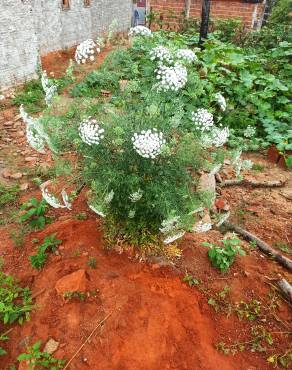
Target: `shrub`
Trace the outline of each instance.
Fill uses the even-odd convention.
[[[221,147],[228,139],[228,129],[220,126],[220,121],[224,113],[224,100],[222,96],[219,105],[217,91],[211,88],[206,95],[206,83],[200,79],[197,64],[197,58],[192,50],[186,50],[183,41],[168,39],[162,31],[151,37],[138,37],[134,39],[133,46],[126,51],[115,52],[102,67],[102,71],[89,74],[84,80],[89,81],[93,76],[92,93],[98,92],[102,74],[118,82],[119,76],[128,77],[124,89],[116,91],[109,103],[96,105],[88,100],[85,109],[80,109],[73,118],[66,121],[61,117],[44,116],[42,122],[53,143],[60,149],[69,148],[77,151],[81,176],[90,189],[88,196],[88,203],[93,211],[105,218],[106,238],[110,242],[120,239],[126,244],[130,243],[141,247],[150,246],[153,251],[159,249],[163,240],[166,245],[183,236],[186,230],[190,230],[195,220],[193,211],[201,206],[205,207],[210,205],[210,198],[207,193],[196,191],[195,185],[199,176],[198,171],[203,168],[211,170],[224,160],[225,150]],[[118,65],[116,75],[112,73],[112,67]]]

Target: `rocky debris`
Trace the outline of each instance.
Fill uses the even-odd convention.
[[[230,207],[226,200],[223,198],[219,198],[215,200],[215,205],[217,209],[218,210],[229,211],[230,209]]]
[[[202,174],[199,180],[197,188],[198,191],[208,191],[211,193],[215,194],[216,188],[216,184],[215,175],[211,174],[203,173],[205,174]]]
[[[36,158],[34,157],[29,156],[24,158],[25,162],[31,162],[36,160]]]
[[[7,127],[5,128],[13,126],[13,122],[11,121],[8,121],[4,122],[4,126]]]
[[[11,174],[10,178],[16,180],[20,179],[21,177],[22,179],[23,174],[19,172]]]
[[[193,227],[193,231],[196,232],[205,232],[209,231],[212,227],[212,221],[209,212],[206,212],[203,217],[202,217],[200,221],[196,222]]]
[[[282,190],[280,193],[282,196],[289,200],[292,200],[292,189],[284,189],[286,190]]]
[[[23,174],[19,172],[14,173],[10,170],[6,168],[5,168],[2,173],[3,178],[8,179],[12,179],[17,180],[22,178],[23,176]]]
[[[45,345],[44,350],[44,352],[46,352],[50,354],[52,354],[57,350],[59,346],[59,342],[55,341],[52,337],[51,339],[49,339]]]
[[[56,288],[57,293],[63,296],[65,292],[85,292],[86,290],[87,284],[87,280],[86,273],[84,269],[80,269],[70,274],[66,275],[57,281],[55,285],[55,290]]]

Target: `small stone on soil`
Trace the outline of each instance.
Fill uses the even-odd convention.
[[[46,352],[50,354],[52,354],[57,350],[59,346],[59,342],[55,341],[52,337],[51,339],[49,339],[44,348],[44,352]]]

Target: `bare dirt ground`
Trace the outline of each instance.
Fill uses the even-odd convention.
[[[178,247],[182,250],[182,258],[172,263],[156,257],[147,262],[140,262],[128,254],[119,254],[104,249],[100,220],[87,208],[84,190],[74,202],[72,211],[49,210],[54,222],[40,231],[25,234],[22,246],[17,248],[11,234],[15,225],[8,220],[12,207],[19,208],[17,204],[0,210],[3,222],[0,228],[0,254],[4,261],[4,271],[18,277],[21,285],[30,287],[34,298],[35,308],[31,314],[31,319],[22,325],[13,325],[9,340],[3,346],[9,354],[0,358],[0,368],[4,370],[16,363],[16,357],[25,350],[27,345],[41,339],[44,343],[51,337],[60,343],[53,356],[69,360],[96,327],[94,334],[70,364],[68,369],[129,370],[158,370],[162,369],[189,370],[211,370],[219,368],[226,370],[263,370],[273,368],[267,361],[268,356],[283,354],[291,349],[291,307],[281,296],[274,286],[274,280],[284,277],[291,282],[291,275],[284,268],[243,241],[247,255],[236,259],[230,270],[223,274],[211,266],[203,242],[217,243],[224,235],[218,230],[197,234],[188,234]],[[259,189],[240,186],[225,188],[217,195],[230,204],[232,221],[253,233],[272,246],[283,245],[291,251],[292,231],[292,206],[288,188],[291,192],[291,173],[268,162],[264,153],[245,155],[263,168],[259,171],[245,171],[245,177],[259,181],[287,179],[285,188]],[[40,198],[40,191],[32,180],[38,168],[52,166],[51,157],[38,154],[27,146],[25,138],[25,128],[10,100],[5,102],[5,108],[0,111],[0,182],[6,184],[21,183],[23,190],[19,200],[19,204],[32,197]],[[83,302],[77,298],[66,300],[55,289],[56,283],[63,277],[81,270],[88,294]],[[56,254],[51,254],[42,270],[33,269],[28,257],[35,253],[34,239],[40,240],[54,232],[61,241]],[[52,54],[44,60],[44,67],[48,72],[61,73],[66,69],[68,58],[73,56],[69,54]],[[249,303],[253,300],[260,302],[260,314],[252,321],[245,318],[239,319],[235,307],[242,301]],[[272,333],[273,344],[262,343],[266,350],[253,352],[250,347],[253,343],[252,331],[260,327]],[[246,344],[246,349],[233,355],[225,355],[215,347],[220,341],[232,346],[238,342]],[[192,288],[182,281],[187,271],[196,281]],[[94,269],[88,265],[90,258],[96,258]],[[88,69],[95,69],[102,60],[103,56]],[[81,212],[87,216],[80,219]],[[0,332],[5,330],[0,323]],[[104,324],[97,326],[105,318]]]

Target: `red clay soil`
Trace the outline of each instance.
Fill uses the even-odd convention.
[[[193,235],[189,234],[181,245],[183,256],[176,266],[162,267],[157,263],[151,265],[131,260],[127,255],[104,251],[99,219],[89,211],[87,220],[78,221],[74,215],[62,210],[52,212],[57,219],[43,230],[29,234],[23,247],[16,249],[8,235],[11,228],[2,228],[0,239],[2,256],[4,260],[4,270],[17,276],[23,286],[29,286],[36,297],[34,301],[36,306],[29,321],[20,326],[14,325],[8,342],[3,345],[9,354],[0,359],[0,369],[9,369],[19,354],[25,351],[26,345],[41,339],[44,343],[51,337],[61,343],[54,356],[69,360],[104,317],[111,315],[71,363],[68,369],[129,370],[183,369],[188,370],[206,369],[262,370],[271,368],[266,361],[269,352],[265,354],[246,352],[227,357],[216,350],[215,344],[221,341],[228,343],[250,340],[249,332],[253,324],[241,321],[234,315],[228,318],[222,313],[216,313],[208,303],[208,298],[195,287],[191,288],[182,283],[183,272],[187,270],[202,282],[212,292],[217,292],[227,285],[231,288],[231,301],[238,301],[257,297],[264,302],[270,288],[265,282],[264,276],[288,275],[285,271],[274,262],[254,251],[245,257],[238,258],[228,273],[223,275],[209,265],[205,247],[200,246],[203,241],[215,242],[223,236],[217,231]],[[83,302],[75,299],[65,301],[55,290],[55,284],[61,278],[80,269],[85,269],[88,279],[87,291],[94,293]],[[41,242],[44,237],[55,232],[62,242],[56,255],[52,254],[41,271],[33,270],[27,256],[34,254],[36,248],[32,242],[36,237]],[[277,314],[283,325],[270,320],[265,324],[271,332],[287,331],[284,325],[289,325],[289,310],[287,305],[282,304]],[[288,346],[288,336],[272,335],[276,343],[272,353],[279,353]],[[79,213],[87,209],[82,195],[74,204],[74,210]],[[97,263],[96,270],[88,266],[89,257],[95,258]],[[23,198],[30,197],[36,194],[31,192]]]

